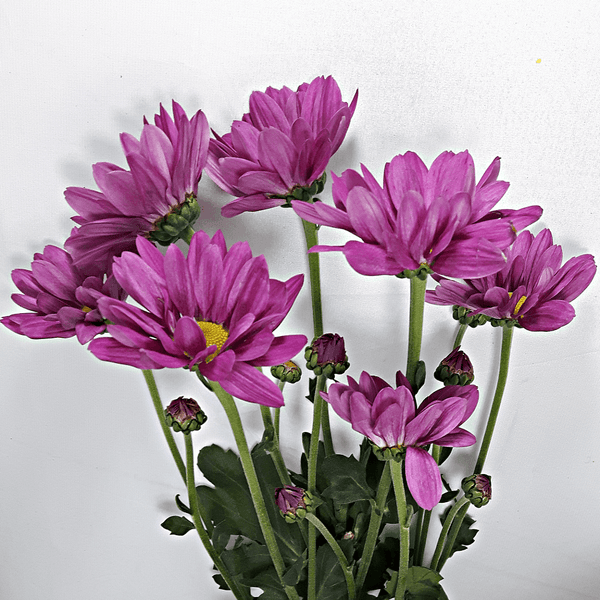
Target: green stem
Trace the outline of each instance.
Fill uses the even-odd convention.
[[[311,298],[313,317],[313,329],[315,338],[322,336],[324,332],[323,323],[321,291],[320,268],[320,259],[318,253],[308,253],[309,273],[311,289]],[[330,426],[328,405],[324,404],[322,408],[321,417],[321,422],[325,447],[328,454],[334,454],[333,444]],[[302,222],[305,236],[307,251],[314,246],[318,244],[318,231],[317,226],[302,219]]]
[[[211,559],[235,597],[239,599],[246,599],[249,597],[247,591],[240,589],[238,583],[232,579],[231,575],[212,544],[209,536],[203,525],[203,523],[200,513],[197,493],[195,485],[194,466],[194,452],[191,434],[184,434],[186,452],[187,478],[187,487],[189,504],[191,509],[193,522],[200,539]]]
[[[464,497],[456,503],[449,512],[445,520],[430,564],[430,568],[435,571],[439,571],[441,568],[440,562],[445,546],[449,546],[447,556],[443,559],[443,563],[447,560],[454,541],[450,545],[450,540],[446,543],[448,537],[448,533],[452,524],[457,514],[466,504],[468,509],[469,500],[465,497]]]
[[[308,513],[305,518],[323,535],[338,559],[344,573],[348,590],[348,600],[354,600],[356,591],[354,579],[352,574],[352,570],[348,563],[346,558],[338,543],[318,517],[312,513]]]
[[[380,480],[374,507],[372,505],[370,521],[357,575],[356,582],[357,591],[359,598],[370,566],[374,550],[376,545],[390,487],[391,483],[390,461],[386,461]]]
[[[247,442],[239,412],[232,396],[225,391],[218,383],[213,381],[211,385],[215,394],[221,403],[229,420],[239,453],[242,465],[262,532],[274,566],[283,589],[289,600],[299,600],[299,596],[294,588],[285,584],[283,580],[285,565],[275,537],[274,531],[270,522],[265,502]]]
[[[180,234],[180,238],[184,241],[189,245],[191,241],[192,236],[194,235],[195,231],[189,224],[188,227]]]
[[[320,392],[324,389],[326,378],[322,375],[317,377],[317,383],[313,400],[314,409],[308,461],[308,489],[310,493],[316,494],[317,464],[322,412],[325,403],[320,394]],[[308,544],[308,600],[316,600],[316,530],[314,526],[309,525],[308,535],[309,539]]]
[[[426,286],[427,280],[422,280],[417,277],[410,278],[410,302],[409,325],[408,355],[407,359],[406,376],[411,384],[415,384],[415,372],[420,358],[423,324],[423,318]]]
[[[465,324],[460,324],[459,330],[458,331],[454,342],[453,349],[454,349],[460,346],[465,333],[468,326]]]
[[[422,565],[426,546],[429,527],[432,514],[432,511],[428,510],[429,511],[422,511],[423,516],[422,519],[422,525],[420,529],[419,534],[416,538],[415,549],[413,564],[418,566]],[[431,451],[433,459],[439,464],[441,451],[441,447],[434,444]]]
[[[502,343],[498,378],[495,392],[486,428],[479,453],[474,471],[474,475],[482,472],[489,448],[497,419],[507,379],[513,331],[514,328],[504,325],[502,333]]]
[[[271,411],[269,407],[260,404],[261,413],[266,430],[270,429],[273,433],[272,448],[269,452],[272,458],[280,479],[282,485],[292,485],[290,477],[279,447],[279,441],[277,432],[273,423]]]
[[[470,504],[468,500],[464,497],[453,507],[455,508],[460,505],[453,518],[449,533],[440,558],[435,569],[439,574],[451,554],[461,526]]]
[[[410,542],[410,520],[407,514],[407,507],[404,486],[404,480],[402,472],[402,465],[403,461],[399,462],[391,460],[391,469],[392,479],[396,500],[400,533],[400,554],[398,570],[398,577],[395,598],[397,600],[404,600],[406,588],[406,582],[409,566]]]
[[[142,370],[147,386],[149,390],[158,419],[165,438],[179,471],[184,483],[186,482],[186,468],[173,436],[171,428],[167,424],[165,419],[164,408],[162,404],[154,376],[151,370]]]

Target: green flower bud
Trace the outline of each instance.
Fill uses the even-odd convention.
[[[285,363],[271,367],[271,372],[272,376],[283,382],[290,383],[297,383],[301,378],[302,372],[299,366],[292,361],[286,361]]]
[[[474,379],[474,373],[473,366],[467,355],[460,350],[460,346],[452,350],[453,351],[445,358],[444,358],[434,373],[434,377],[446,385],[468,385],[472,383]]]
[[[453,308],[453,318],[463,325],[468,325],[473,328],[477,326],[482,325],[491,320],[491,318],[481,313],[477,314],[472,314],[472,311],[462,306],[454,305]]]
[[[305,358],[307,362],[307,368],[313,371],[317,376],[324,375],[328,378],[333,379],[338,375],[344,373],[350,366],[345,350],[344,338],[336,334],[327,333],[313,340],[312,344],[305,349]]]
[[[486,505],[491,499],[492,494],[491,485],[491,477],[484,474],[476,474],[462,480],[461,486],[466,498],[469,500],[472,505],[478,508]]]
[[[179,397],[171,402],[165,410],[165,417],[167,425],[173,428],[174,431],[181,432],[188,434],[193,431],[199,430],[208,418],[194,399],[190,398]]]

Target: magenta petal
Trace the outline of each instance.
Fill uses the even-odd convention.
[[[281,364],[291,359],[307,345],[307,337],[303,335],[288,335],[284,336],[276,337],[271,344],[267,352],[261,356],[247,362],[254,366],[271,366]]]
[[[443,489],[439,468],[436,462],[430,454],[421,448],[408,447],[406,450],[405,469],[407,484],[410,491],[417,504],[426,510],[431,510],[439,503]]]
[[[526,329],[533,331],[553,331],[570,323],[575,316],[575,311],[569,302],[562,300],[551,300],[530,310],[519,319],[519,323]]]
[[[476,437],[469,432],[461,428],[457,428],[444,436],[437,439],[436,444],[440,446],[457,447],[467,447],[476,443]]]
[[[506,261],[499,248],[483,238],[470,238],[465,240],[456,240],[450,243],[441,255],[435,260],[435,270],[442,275],[449,277],[467,278],[482,277],[496,273],[505,266]]]
[[[388,256],[386,251],[381,247],[356,241],[348,241],[343,248],[343,252],[351,267],[359,273],[365,275],[396,275],[402,272],[406,268],[400,265],[392,258]]]
[[[282,394],[277,385],[253,367],[241,362],[235,364],[233,371],[227,379],[220,382],[223,388],[232,395],[240,399],[270,407],[281,407],[285,403]]]
[[[128,365],[142,369],[155,369],[162,368],[162,366],[141,352],[141,350],[124,346],[115,340],[106,338],[92,340],[87,348],[98,358],[102,360]]]
[[[227,204],[220,210],[223,217],[230,218],[246,212],[254,212],[270,208],[281,206],[284,202],[281,198],[268,198],[263,194],[256,194],[244,197],[232,201]]]

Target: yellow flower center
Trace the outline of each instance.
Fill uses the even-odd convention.
[[[88,313],[92,311],[93,309],[87,306],[83,306],[82,309],[82,310],[84,313]]]
[[[517,303],[513,312],[513,315],[516,315],[519,311],[525,302],[527,298],[527,296],[521,296],[521,297]]]
[[[297,366],[294,362],[290,360],[291,361],[286,361],[284,364],[283,362],[284,366],[285,366],[289,368],[297,368]]]
[[[207,363],[211,361],[216,357],[227,340],[229,333],[222,325],[208,321],[197,321],[197,322],[205,337],[207,347],[215,345],[218,349],[204,360]]]

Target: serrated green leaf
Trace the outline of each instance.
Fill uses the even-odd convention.
[[[320,600],[342,600],[347,599],[347,589],[346,582],[343,571],[334,553],[328,544],[319,547],[317,551],[316,561],[317,561],[316,575],[317,581],[317,590],[316,597]]]
[[[164,528],[169,531],[171,535],[183,536],[190,530],[194,529],[194,524],[185,517],[177,516],[171,516],[164,521],[160,526]]]
[[[366,478],[365,465],[356,460],[353,456],[348,457],[338,454],[327,457],[323,462],[321,471],[329,482],[329,486],[323,491],[323,496],[333,499],[336,503],[345,504],[363,500],[371,500],[373,497],[373,491],[367,483]]]

